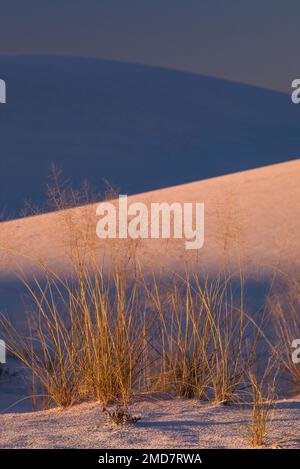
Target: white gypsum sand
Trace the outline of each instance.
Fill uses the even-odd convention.
[[[0,415],[0,448],[93,448],[100,449],[123,448],[164,448],[168,449],[193,448],[248,448],[247,424],[250,420],[250,411],[236,406],[228,406],[207,404],[194,399],[190,400],[180,399],[154,399],[134,404],[131,408],[133,414],[141,416],[141,420],[136,423],[117,427],[107,423],[103,414],[101,403],[85,403],[65,410],[55,409],[32,413]],[[277,401],[276,409],[268,426],[266,445],[272,448],[300,448],[300,399],[294,399]]]

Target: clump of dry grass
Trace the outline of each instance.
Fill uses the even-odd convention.
[[[159,377],[158,382],[163,389],[175,389],[177,396],[186,397],[213,398],[216,402],[228,403],[238,398],[239,388],[243,385],[247,372],[251,366],[255,357],[256,344],[258,335],[254,325],[247,317],[243,302],[243,284],[242,279],[235,292],[230,278],[220,276],[215,280],[201,279],[199,275],[189,275],[174,284],[166,295],[161,291],[159,283],[154,280],[154,288],[146,291],[155,312],[159,339],[160,343],[157,346],[161,354]]]
[[[106,278],[101,274],[95,274],[93,282],[88,275],[82,292],[83,300],[84,334],[84,361],[86,368],[86,385],[93,390],[93,395],[104,403],[114,402],[118,398],[125,406],[129,403],[133,390],[138,388],[142,380],[142,374],[146,368],[145,357],[145,350],[151,333],[150,329],[151,321],[146,318],[144,307],[140,300],[137,284],[134,280],[129,286],[125,277],[115,272],[112,279]]]
[[[272,411],[274,407],[275,397],[275,384],[274,380],[268,380],[266,385],[266,378],[270,371],[268,366],[263,376],[259,378],[251,371],[249,374],[249,380],[251,385],[252,395],[252,412],[251,421],[248,425],[248,432],[249,442],[252,447],[260,447],[266,444],[265,443],[267,432],[267,426],[270,420]]]
[[[34,314],[28,314],[27,323],[27,333],[22,333],[15,328],[8,318],[1,315],[1,324],[6,334],[7,346],[11,352],[23,362],[34,374],[43,388],[44,394],[49,395],[57,405],[64,407],[71,405],[77,400],[81,378],[80,369],[80,349],[78,329],[78,319],[73,298],[56,297],[62,292],[54,279],[51,283],[49,277],[43,285],[36,277],[31,284],[24,279],[23,280],[34,302]],[[68,309],[68,317],[70,324],[62,317],[61,310],[67,303]]]
[[[161,286],[155,278],[151,289],[147,288],[147,294],[155,316],[157,332],[155,345],[160,355],[158,374],[158,383],[162,390],[166,391],[174,389],[177,395],[183,397],[203,397],[208,383],[210,360],[208,350],[211,342],[210,331],[210,318],[204,318],[203,309],[194,297],[191,282],[175,282],[164,292],[165,285]]]
[[[224,279],[218,280],[217,285],[214,290],[213,301],[209,302],[213,319],[213,330],[214,350],[212,366],[213,371],[212,376],[212,384],[215,401],[225,404],[239,400],[239,392],[245,384],[247,373],[254,361],[256,356],[256,349],[258,337],[258,331],[254,323],[250,321],[249,317],[245,309],[244,300],[244,287],[243,278],[240,277],[238,286],[233,285],[233,280],[229,277]]]
[[[140,376],[144,369],[144,348],[148,338],[148,324],[141,308],[135,283],[129,285],[124,277],[115,272],[113,278],[104,276],[102,272],[96,269],[92,272],[82,266],[81,270],[76,272],[75,279],[67,280],[47,271],[47,281],[43,284],[37,277],[30,283],[23,279],[33,301],[33,312],[28,319],[28,334],[25,335],[16,330],[9,320],[2,315],[1,321],[10,349],[34,374],[45,391],[57,405],[64,407],[71,405],[83,397],[94,397],[104,404],[120,400],[126,405],[130,400],[133,388],[140,382]]]

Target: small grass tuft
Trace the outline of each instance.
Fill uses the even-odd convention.
[[[266,393],[263,389],[263,383],[265,376],[260,379],[252,372],[250,372],[249,376],[252,392],[252,416],[250,424],[248,426],[248,434],[251,447],[255,448],[264,446],[266,442],[267,428],[268,423],[271,417],[271,413],[274,407],[275,399],[275,388],[274,383],[267,386]]]
[[[105,407],[103,408],[103,412],[105,413],[107,420],[111,423],[115,425],[123,425],[135,423],[141,419],[141,417],[133,416],[126,405],[121,404],[116,407],[117,408],[111,409],[111,410]]]

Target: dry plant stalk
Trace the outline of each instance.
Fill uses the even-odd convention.
[[[249,442],[252,447],[259,447],[264,446],[267,432],[267,425],[270,420],[275,401],[275,384],[274,380],[268,383],[266,393],[264,390],[266,378],[270,371],[271,370],[267,368],[262,378],[258,378],[252,371],[249,374],[249,378],[252,391],[252,411],[251,422],[248,426],[248,430]]]

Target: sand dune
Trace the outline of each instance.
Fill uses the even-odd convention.
[[[83,245],[88,244],[90,250],[97,253],[99,263],[105,259],[118,263],[135,261],[149,269],[162,269],[166,272],[173,269],[182,270],[187,267],[205,271],[222,268],[225,263],[237,270],[241,265],[250,275],[264,271],[271,272],[275,269],[298,269],[300,265],[300,160],[265,167],[234,174],[132,196],[127,201],[139,201],[148,204],[152,202],[205,202],[205,240],[203,249],[187,251],[183,239],[101,240],[96,236],[96,205],[83,207],[6,222],[0,225],[1,267],[1,279],[14,277],[14,270],[20,268],[24,271],[39,270],[38,261],[59,270],[67,272],[70,268],[71,247],[78,243]]]

